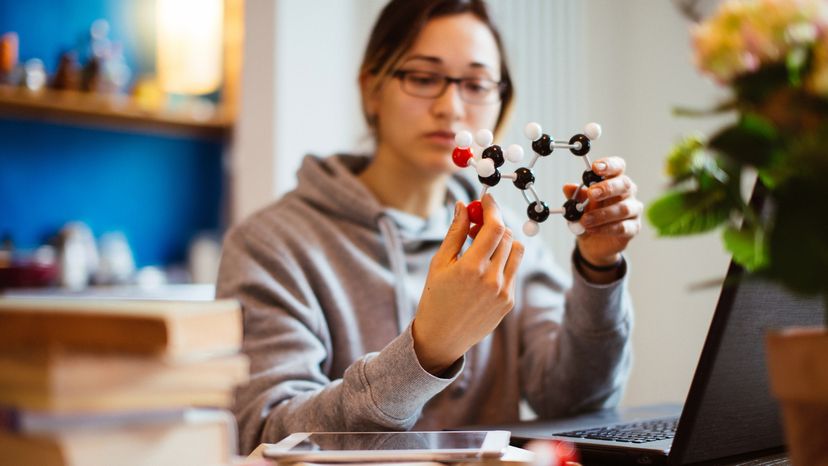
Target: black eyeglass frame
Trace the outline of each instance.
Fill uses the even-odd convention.
[[[400,80],[402,90],[407,94],[415,97],[427,99],[436,99],[443,95],[452,83],[457,84],[461,98],[465,102],[475,105],[487,105],[501,102],[508,85],[505,81],[496,81],[484,78],[459,78],[453,77],[439,73],[416,70],[410,70],[396,69],[391,74],[392,77]],[[407,92],[403,83],[407,75],[416,73],[427,74],[442,78],[444,84],[438,93],[433,96],[426,96],[418,95]],[[492,83],[496,86],[493,90],[496,91],[497,99],[491,102],[477,102],[469,101],[465,98],[461,84],[468,81],[484,81]]]

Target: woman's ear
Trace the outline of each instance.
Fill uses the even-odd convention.
[[[378,78],[375,74],[368,72],[362,72],[359,77],[359,82],[361,93],[362,107],[370,126],[376,121],[379,105],[379,89],[377,88]]]

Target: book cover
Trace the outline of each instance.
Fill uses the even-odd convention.
[[[236,301],[224,300],[199,302],[146,300],[76,300],[29,298],[2,298],[0,302],[0,352],[24,349],[61,348],[89,351],[104,351],[184,357],[202,354],[225,354],[238,352],[242,338],[242,326],[240,306]]]

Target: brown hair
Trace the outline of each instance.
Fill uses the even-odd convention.
[[[379,77],[373,90],[377,89],[390,79],[392,73],[403,56],[409,49],[427,22],[434,18],[456,14],[471,13],[486,25],[493,35],[501,57],[500,64],[501,81],[504,85],[501,94],[501,107],[495,127],[495,134],[500,131],[512,106],[514,91],[499,32],[493,23],[485,3],[481,0],[391,0],[383,9],[371,33],[360,69],[360,76],[371,74]],[[363,112],[367,122],[373,129],[374,123],[363,107]]]

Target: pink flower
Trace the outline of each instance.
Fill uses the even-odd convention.
[[[825,37],[828,30],[828,0],[728,0],[723,3],[715,15],[691,30],[693,45],[695,50],[694,59],[697,67],[703,72],[726,84],[739,75],[756,71],[763,66],[786,60],[790,52],[805,47],[812,47],[815,41]]]

